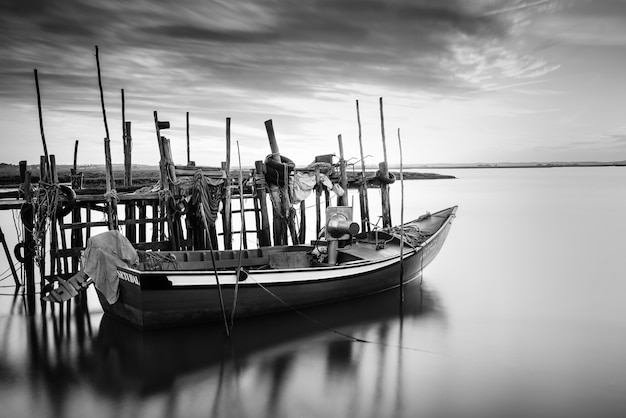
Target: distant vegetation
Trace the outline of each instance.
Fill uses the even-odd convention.
[[[512,163],[508,162],[498,163],[440,164],[404,164],[404,170],[434,169],[477,168],[535,168],[558,167],[586,167],[609,166],[626,166],[626,161],[616,161],[614,162],[544,162]],[[134,164],[132,170],[133,184],[141,186],[155,183],[159,178],[159,166]],[[105,165],[78,165],[78,171],[83,173],[85,187],[103,187],[105,175]],[[14,187],[20,184],[19,165],[0,163],[0,185]],[[454,178],[454,176],[429,173],[405,172],[405,179],[427,179]],[[59,165],[58,170],[59,181],[63,183],[70,183],[71,165]],[[116,186],[121,186],[123,182],[124,170],[123,165],[114,164],[114,175]],[[39,165],[32,165],[27,167],[31,172],[33,181],[37,182],[39,178]],[[390,170],[398,177],[399,166],[390,166]],[[368,174],[372,176],[377,167],[367,167]]]

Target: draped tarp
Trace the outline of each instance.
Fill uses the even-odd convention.
[[[83,270],[88,276],[94,280],[96,288],[103,294],[109,304],[113,304],[118,300],[119,294],[119,281],[117,275],[117,266],[132,266],[138,264],[139,260],[137,252],[130,242],[117,230],[112,230],[90,237],[87,242],[87,246],[83,254]]]

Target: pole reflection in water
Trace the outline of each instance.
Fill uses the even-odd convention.
[[[3,318],[3,340],[1,357],[7,361],[0,369],[1,402],[9,405],[10,416],[134,416],[186,417],[191,416],[240,416],[269,417],[302,415],[355,416],[381,416],[402,408],[402,360],[403,353],[402,326],[429,317],[439,320],[442,312],[436,307],[434,294],[415,285],[407,287],[405,304],[399,306],[399,292],[393,291],[338,304],[237,321],[230,339],[226,337],[220,323],[173,329],[142,331],[105,315],[101,317],[97,335],[92,332],[91,317],[99,318],[101,314],[89,314],[86,301],[78,299],[71,305],[47,306],[43,313],[26,315],[24,298],[16,297],[11,314]],[[25,324],[26,343],[16,345],[29,354],[20,359],[14,343],[21,333],[19,324]]]
[[[366,407],[376,414],[388,411],[386,402],[391,392],[395,398],[402,395],[392,392],[398,383],[389,384],[389,371],[403,372],[395,365],[402,353],[399,325],[399,292],[389,292],[336,305],[237,321],[230,339],[225,338],[221,324],[142,332],[107,316],[103,317],[95,343],[93,363],[96,368],[93,384],[104,395],[115,397],[132,392],[141,398],[150,398],[156,394],[177,392],[173,396],[180,407],[201,403],[214,393],[212,405],[207,405],[213,416],[229,416],[236,407],[243,415],[272,417],[287,414],[303,399],[319,399],[315,403],[323,410],[334,406],[328,403],[328,394],[333,392],[347,395],[344,408],[349,416],[349,409]],[[422,315],[439,313],[434,306],[434,295],[415,286],[409,286],[410,299],[404,305],[404,320]],[[184,410],[170,410],[171,416],[186,415]],[[374,393],[369,393],[372,383],[375,387]]]

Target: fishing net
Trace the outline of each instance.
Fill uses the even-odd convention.
[[[216,221],[222,200],[224,198],[225,184],[224,179],[213,179],[203,176],[199,169],[193,176],[191,192],[191,205],[196,208],[196,216],[200,219],[204,220],[207,224],[214,225]]]

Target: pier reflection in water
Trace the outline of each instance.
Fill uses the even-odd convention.
[[[420,324],[427,319],[441,322],[443,314],[432,291],[422,290],[416,282],[405,289],[405,304],[399,305],[399,292],[393,291],[338,304],[236,321],[230,340],[225,337],[222,324],[149,331],[141,331],[105,315],[85,313],[84,306],[75,303],[70,314],[61,310],[31,317],[24,315],[19,296],[11,313],[3,319],[4,332],[2,356],[7,362],[0,372],[1,403],[8,406],[12,416],[161,416],[166,417],[185,416],[355,416],[402,415],[403,396],[410,394],[401,387],[408,374],[403,368],[403,356],[432,356],[432,352],[420,352],[419,341]],[[17,342],[26,336],[26,343]]]

